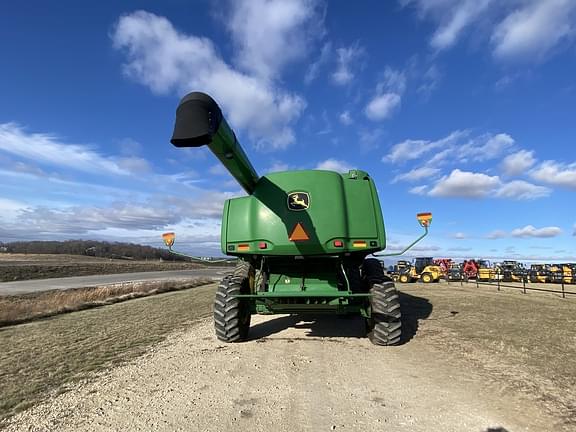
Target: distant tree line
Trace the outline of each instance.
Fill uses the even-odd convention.
[[[124,259],[163,259],[173,261],[188,261],[183,257],[179,257],[171,254],[166,250],[143,245],[130,243],[95,241],[91,240],[68,240],[66,241],[22,241],[6,243],[0,242],[0,252],[31,254],[59,254],[82,255],[107,258]]]

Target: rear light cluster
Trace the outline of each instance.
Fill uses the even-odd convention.
[[[340,248],[344,246],[343,242],[340,240],[334,240],[333,244],[334,246],[335,247]]]

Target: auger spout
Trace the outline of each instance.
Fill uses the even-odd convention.
[[[247,193],[252,194],[259,177],[236,138],[234,133],[226,121],[219,106],[209,95],[199,92],[192,92],[185,96],[180,102],[176,112],[176,119],[171,143],[177,147],[200,147],[206,144]]]

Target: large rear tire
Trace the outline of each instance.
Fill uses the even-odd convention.
[[[372,283],[370,293],[372,294],[370,302],[371,310],[371,317],[366,321],[368,338],[373,344],[386,346],[397,345],[401,339],[401,315],[399,297],[393,282],[391,281],[385,281],[381,283]]]
[[[243,261],[239,261],[232,275],[224,277],[217,289],[214,304],[214,322],[216,335],[218,339],[224,342],[240,342],[246,340],[249,332],[251,317],[251,313],[250,300],[243,298],[237,298],[236,295],[250,293],[254,280],[254,268],[248,263]]]

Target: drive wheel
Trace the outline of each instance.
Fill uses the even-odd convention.
[[[401,337],[401,315],[399,297],[393,282],[391,281],[385,281],[381,283],[371,283],[370,295],[372,294],[370,302],[371,317],[366,320],[368,338],[373,344],[386,346],[399,344]]]
[[[433,280],[432,274],[428,273],[423,273],[425,274],[422,274],[421,278],[424,284],[425,283],[431,283]]]
[[[239,261],[232,275],[224,277],[217,288],[214,304],[214,322],[216,335],[218,339],[224,342],[240,342],[246,340],[248,335],[251,318],[251,313],[250,300],[245,298],[238,298],[233,296],[240,294],[250,294],[254,283],[254,268],[248,263],[243,261]]]
[[[410,279],[408,275],[404,274],[403,274],[399,276],[399,282],[403,283],[407,283],[410,282]]]

